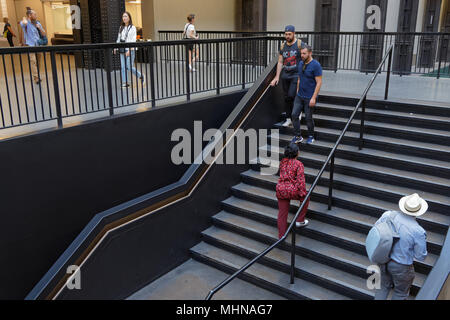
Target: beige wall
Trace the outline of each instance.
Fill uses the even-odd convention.
[[[297,0],[268,0],[267,17],[267,31],[283,31],[285,26],[291,24],[295,26],[298,31],[314,31],[315,7],[315,0],[302,0],[301,3]]]
[[[340,31],[345,32],[361,32],[364,30],[365,18],[364,12],[365,10],[365,1],[357,0],[343,0],[342,3],[341,14],[341,24]],[[345,12],[352,16],[352,19],[347,18]]]
[[[141,6],[142,10],[142,14],[144,18],[142,21],[143,33],[143,37],[145,40],[150,39],[154,40],[155,39],[155,23],[154,8],[153,4],[154,0],[143,0]]]
[[[6,0],[7,10],[7,16],[9,19],[9,21],[14,32],[18,37],[18,31],[17,20],[18,22],[16,15],[14,0]],[[14,45],[18,45],[18,38],[13,38]],[[3,22],[3,18],[4,16],[2,11],[1,19],[0,21]],[[3,31],[3,28],[4,24],[2,24],[1,31]]]
[[[46,28],[46,24],[43,6],[42,2],[39,0],[15,0],[15,7],[17,19],[20,20],[25,16],[26,12],[26,6],[31,7],[37,14],[39,22],[40,21],[44,28]]]
[[[188,14],[192,13],[196,14],[196,30],[214,31],[218,30],[231,31],[235,30],[235,1],[231,0],[191,0],[187,1],[183,0],[153,0],[154,14],[154,23],[156,34],[160,30],[178,30],[182,31],[187,21]],[[144,20],[147,12],[143,13]]]
[[[126,11],[127,11],[131,14],[133,21],[133,25],[135,25],[137,27],[142,27],[142,15],[141,4],[129,3],[126,2]]]

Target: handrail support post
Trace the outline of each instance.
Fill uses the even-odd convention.
[[[291,241],[291,261],[290,280],[290,284],[294,284],[295,280],[294,281],[295,273],[295,255],[296,237],[296,227],[295,222],[292,229]]]
[[[364,145],[364,138],[365,120],[366,102],[367,97],[364,97],[363,101],[362,102],[362,108],[360,124],[360,137],[359,146],[359,150],[362,150]]]
[[[55,51],[51,51],[50,54],[51,65],[53,82],[54,93],[56,113],[57,115],[57,120],[58,128],[62,128],[63,126],[62,115],[61,104],[59,88],[58,78],[58,74],[56,62]]]
[[[333,190],[334,172],[335,154],[333,154],[330,162],[330,166],[329,187],[328,206],[328,210],[331,210],[332,208],[332,194]]]
[[[386,81],[385,94],[384,100],[387,100],[388,98],[390,82],[391,71],[392,67],[392,62],[393,48],[391,48],[389,53],[388,66]]]

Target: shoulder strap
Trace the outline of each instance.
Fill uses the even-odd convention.
[[[189,27],[191,24],[190,23],[188,24],[187,25],[184,30],[184,34],[187,35],[187,31]]]
[[[124,41],[125,40],[126,42],[128,34],[130,29],[131,29],[132,25],[129,25],[126,32],[125,37]],[[120,39],[122,39],[122,37],[123,27],[120,32]]]

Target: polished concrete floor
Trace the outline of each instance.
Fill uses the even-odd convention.
[[[389,90],[389,99],[399,99],[416,100],[446,103],[450,105],[450,78],[442,78],[438,79],[430,77],[426,77],[419,75],[409,75],[405,76],[391,75]],[[367,86],[373,75],[352,71],[339,71],[335,73],[331,71],[324,71],[324,81],[322,90],[335,93],[357,95],[361,95]],[[380,97],[384,97],[386,80],[386,74],[379,74],[372,87],[369,92],[369,96]]]
[[[185,263],[148,285],[128,298],[128,300],[204,300],[210,290],[228,277],[228,275],[216,269],[191,259]],[[214,296],[214,300],[286,300],[284,298],[239,279],[235,279]]]

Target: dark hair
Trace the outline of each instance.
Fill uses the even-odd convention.
[[[188,21],[191,22],[193,22],[191,21],[195,18],[195,14],[189,14],[187,18]]]
[[[301,50],[302,50],[306,49],[310,54],[312,52],[312,48],[311,46],[306,44]],[[303,73],[304,73],[308,65],[305,63],[303,63],[302,72]]]
[[[292,159],[297,158],[299,150],[299,149],[298,145],[294,143],[290,143],[286,148],[284,154],[284,158]]]
[[[306,44],[304,47],[302,46],[301,50],[306,49],[307,49],[307,51],[311,53],[312,51],[312,47],[311,46]]]
[[[32,11],[31,7],[26,7],[26,14],[27,16],[31,14],[33,10]]]
[[[126,11],[122,13],[121,18],[121,30],[120,28],[121,32],[124,26],[125,28],[125,23],[123,21],[123,15],[126,14],[128,15],[130,22],[129,20],[129,25],[133,25],[132,20],[131,14],[127,11]]]

